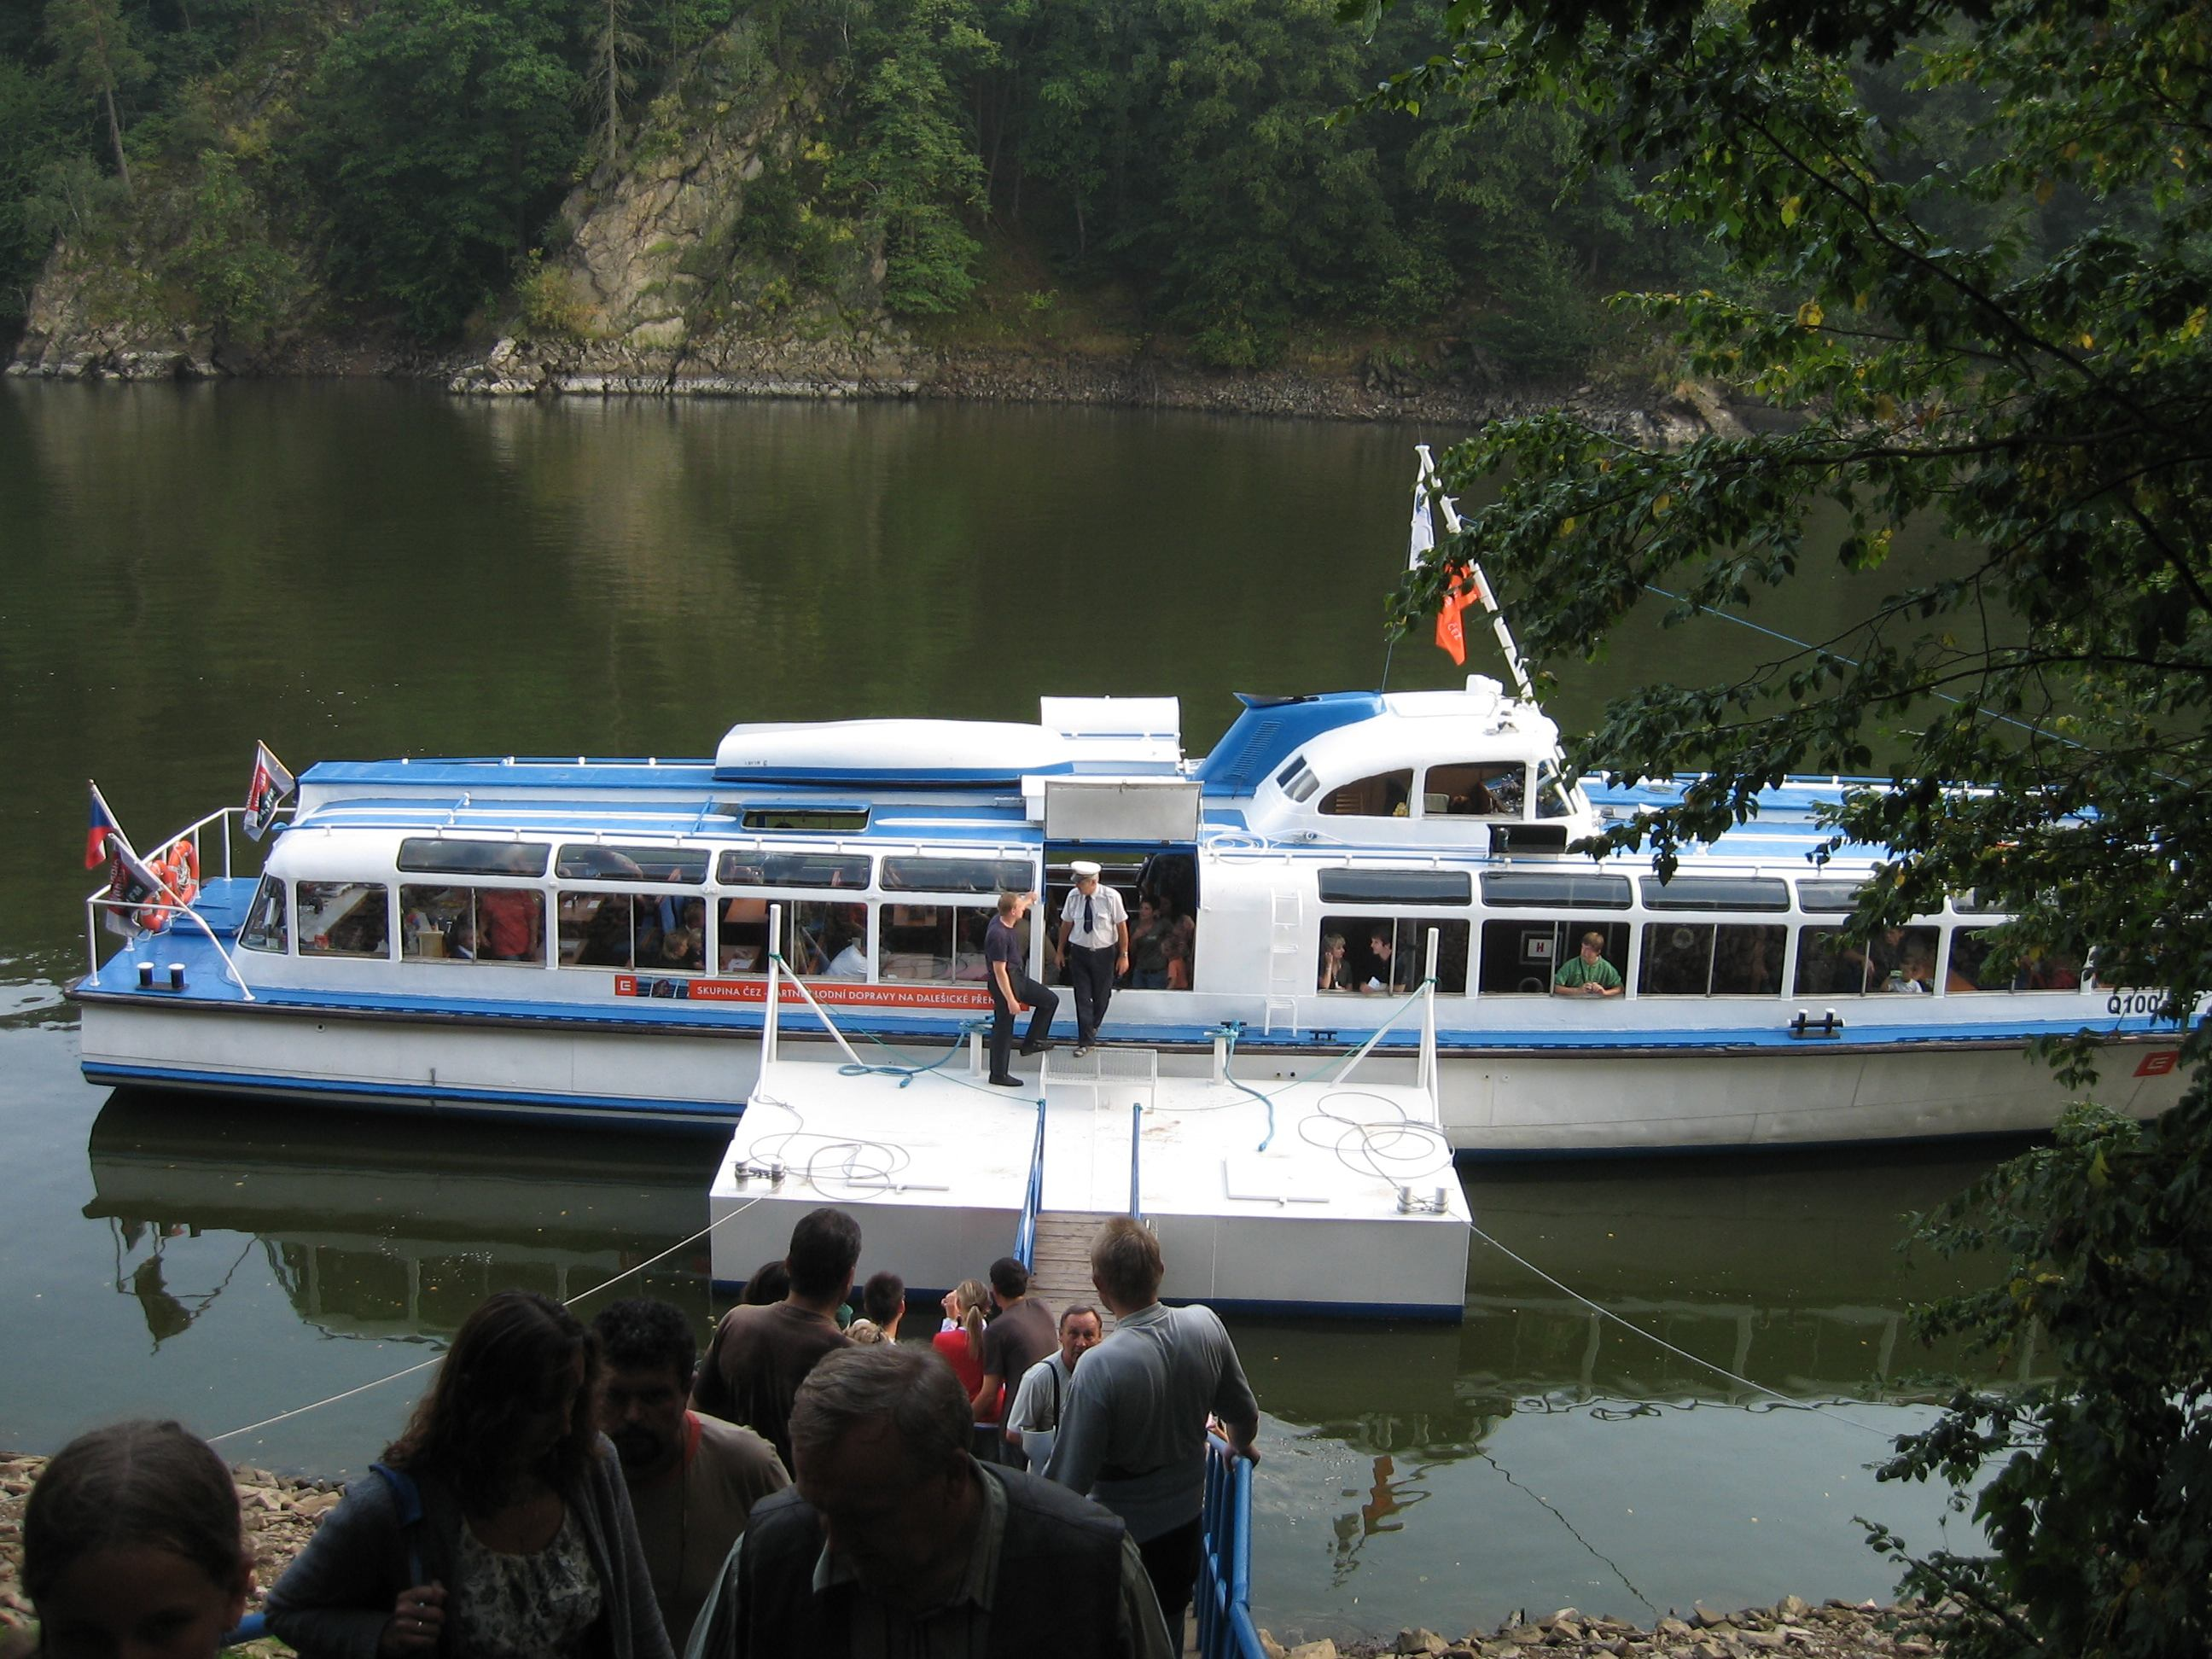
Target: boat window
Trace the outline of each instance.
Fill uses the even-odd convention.
[[[544,874],[550,849],[550,843],[431,838],[406,838],[400,844],[397,866],[403,872],[465,874],[489,874],[535,877]]]
[[[983,952],[985,936],[996,907],[963,906],[886,902],[879,910],[881,979],[889,981],[985,984],[987,977]],[[1035,910],[1023,922],[1024,956],[1035,929]]]
[[[1276,781],[1291,801],[1303,803],[1311,798],[1319,787],[1319,780],[1301,757],[1295,759],[1277,775]]]
[[[1318,811],[1329,816],[1402,817],[1408,813],[1413,776],[1410,768],[1376,775],[1338,787],[1324,796]]]
[[[763,807],[744,810],[740,818],[741,826],[749,830],[838,832],[858,832],[866,829],[869,815],[866,809],[804,809]]]
[[[781,955],[792,971],[802,977],[866,979],[869,974],[867,957],[867,906],[865,902],[796,900],[783,904]]]
[[[1829,913],[1849,912],[1855,908],[1864,884],[1856,880],[1828,880],[1802,879],[1796,884],[1799,908],[1808,913]]]
[[[1639,878],[1643,903],[1651,909],[1713,911],[1721,910],[1785,911],[1790,907],[1788,884],[1779,878],[1767,878],[1679,876],[1664,883],[1656,875]]]
[[[1472,900],[1472,881],[1464,871],[1341,867],[1322,869],[1318,876],[1319,895],[1323,902],[1352,903],[1466,905]]]
[[[705,901],[694,896],[567,890],[557,896],[557,933],[560,965],[684,972],[701,970],[705,962]]]
[[[1419,983],[1426,959],[1428,933],[1438,933],[1437,986],[1438,994],[1463,994],[1467,988],[1470,928],[1468,922],[1427,918],[1323,915],[1320,925],[1316,977],[1317,989],[1327,991],[1406,994]]]
[[[996,894],[1004,891],[1026,892],[1036,885],[1035,868],[1028,860],[985,858],[886,857],[883,862],[881,885],[886,891],[922,891]]]
[[[1526,787],[1526,767],[1520,763],[1493,761],[1434,765],[1427,769],[1423,783],[1425,815],[1521,817]]]
[[[563,879],[610,879],[697,884],[705,882],[709,856],[705,849],[667,846],[592,844],[566,844],[560,848],[555,874]]]
[[[289,937],[284,882],[272,875],[263,875],[239,934],[239,943],[243,948],[282,954],[288,951]]]
[[[716,881],[724,886],[761,886],[817,888],[865,888],[869,883],[871,860],[866,855],[826,853],[726,851],[720,856]]]
[[[1552,818],[1570,816],[1575,810],[1575,803],[1564,781],[1552,767],[1547,766],[1540,769],[1537,801],[1537,815],[1539,818]]]
[[[1992,899],[1984,901],[1974,889],[1952,896],[1952,907],[1960,914],[1977,915],[2004,914],[2007,908]]]
[[[542,963],[544,957],[544,895],[533,889],[457,886],[437,887],[410,884],[400,888],[400,903],[404,916],[402,952],[404,958]]]
[[[1784,926],[1662,923],[1645,927],[1638,984],[1639,995],[1776,995],[1781,992],[1787,929]]]
[[[1628,909],[1632,897],[1628,877],[1549,871],[1546,872],[1485,872],[1481,877],[1482,898],[1486,906],[1499,908],[1593,908]]]
[[[296,885],[301,954],[381,958],[389,956],[388,889],[381,884],[301,882]]]
[[[2064,952],[2039,952],[2019,963],[2011,972],[1999,972],[1990,961],[1998,939],[1998,930],[1991,928],[1960,928],[1952,933],[1946,977],[1946,993],[2020,991],[2076,991],[2081,987],[2081,971],[2077,959]]]
[[[1483,995],[1548,995],[1553,991],[1554,976],[1567,960],[1577,954],[1583,934],[1595,931],[1604,936],[1603,957],[1620,971],[1627,964],[1630,929],[1626,922],[1591,917],[1543,918],[1530,916],[1486,921],[1482,928],[1479,988]]]
[[[1799,929],[1799,952],[1794,993],[1800,995],[1851,995],[1869,993],[1926,994],[1934,990],[1939,930],[1931,926],[1884,928],[1864,944],[1852,943],[1840,928],[1808,927]]]

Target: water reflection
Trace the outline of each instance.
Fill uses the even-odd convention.
[[[117,1093],[94,1122],[88,1148],[95,1191],[83,1214],[108,1223],[114,1241],[116,1290],[137,1297],[155,1344],[180,1334],[213,1307],[228,1278],[203,1288],[211,1269],[203,1252],[181,1275],[170,1264],[175,1240],[218,1234],[244,1235],[243,1254],[258,1249],[301,1322],[331,1337],[443,1340],[487,1294],[507,1286],[533,1289],[564,1301],[645,1263],[705,1224],[705,1190],[720,1144],[686,1139],[520,1134],[507,1126],[412,1122],[401,1133],[387,1120]],[[688,1289],[680,1299],[705,1322],[708,1258],[704,1247],[653,1265],[654,1293]]]

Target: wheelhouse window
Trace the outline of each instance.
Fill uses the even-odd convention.
[[[437,838],[406,838],[401,842],[398,859],[398,869],[408,872],[542,877],[544,873],[551,848],[550,843]]]
[[[263,875],[239,933],[239,945],[249,950],[283,954],[289,950],[285,883],[270,874]]]
[[[2009,970],[2000,970],[1995,964],[1998,932],[1993,928],[1961,928],[1955,930],[1951,936],[1945,983],[1948,993],[2071,991],[2081,989],[2082,976],[2079,961],[2063,952],[2040,952],[2016,963]]]
[[[1533,915],[1486,921],[1482,927],[1480,986],[1482,995],[1550,995],[1559,971],[1578,953],[1583,935],[1595,932],[1603,936],[1602,957],[1626,978],[1631,930],[1627,922],[1600,917],[1549,917]],[[1485,876],[1486,890],[1492,878]]]
[[[1470,928],[1467,921],[1424,917],[1377,917],[1370,915],[1323,915],[1320,927],[1316,979],[1317,991],[1378,994],[1410,992],[1420,981],[1426,960],[1428,934],[1438,934],[1437,989],[1440,994],[1463,994],[1467,988]]]
[[[1527,790],[1527,768],[1520,762],[1472,762],[1431,766],[1425,772],[1423,787],[1424,816],[1504,817],[1520,819]]]
[[[1782,989],[1788,928],[1782,926],[1660,921],[1646,926],[1637,987],[1640,995],[1778,995]]]
[[[534,889],[497,887],[406,885],[400,888],[403,928],[402,954],[404,958],[541,963],[544,957],[544,895]]]
[[[1888,927],[1862,944],[1851,941],[1842,928],[1814,926],[1801,928],[1795,994],[1810,996],[1931,993],[1935,988],[1939,929],[1928,926]]]
[[[677,894],[660,896],[619,892],[565,890],[558,897],[557,921],[560,963],[564,966],[695,972],[703,969],[705,949],[705,905],[703,898]]]
[[[1293,802],[1303,803],[1310,799],[1318,788],[1318,779],[1300,756],[1292,759],[1276,776],[1276,783]]]
[[[389,955],[388,888],[382,884],[301,882],[296,885],[301,954],[382,959]]]
[[[1402,817],[1408,813],[1414,775],[1410,768],[1377,774],[1338,787],[1322,797],[1319,810],[1324,816]]]
[[[896,902],[885,902],[879,910],[881,979],[894,982],[983,983],[987,977],[983,953],[985,936],[996,907]],[[1027,956],[1036,920],[1034,910],[1023,922],[1024,955]]]
[[[741,826],[751,830],[858,833],[866,829],[869,814],[865,808],[838,809],[759,807],[743,810],[740,815]]]

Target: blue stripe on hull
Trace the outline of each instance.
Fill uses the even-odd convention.
[[[729,1128],[742,1115],[742,1103],[708,1102],[662,1103],[628,1097],[439,1088],[407,1085],[326,1082],[256,1074],[104,1064],[87,1060],[82,1069],[88,1082],[112,1086],[160,1087],[321,1101],[339,1100],[371,1108],[498,1120],[545,1116],[677,1132],[703,1127]]]

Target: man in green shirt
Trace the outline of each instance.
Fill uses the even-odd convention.
[[[1623,982],[1619,970],[1603,957],[1604,935],[1594,930],[1583,935],[1577,957],[1564,964],[1555,974],[1553,989],[1554,995],[1610,997],[1622,994]]]

